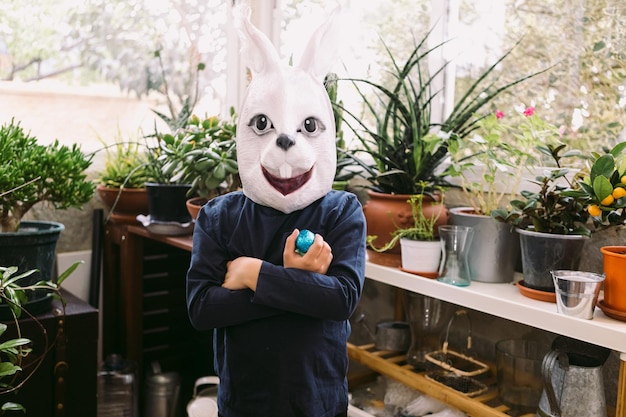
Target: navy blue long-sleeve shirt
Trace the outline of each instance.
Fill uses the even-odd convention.
[[[218,399],[220,417],[268,416],[285,417],[293,416],[330,417],[347,411],[347,387],[346,376],[348,363],[346,344],[350,331],[348,319],[359,301],[364,280],[365,258],[365,223],[361,205],[352,193],[333,191],[302,210],[287,214],[255,203],[240,192],[230,193],[212,200],[199,213],[195,226],[191,262],[187,277],[187,303],[191,322],[199,330],[214,329],[215,368],[220,380]],[[282,266],[285,241],[294,228],[310,230],[321,235],[332,249],[333,258],[326,275]],[[254,257],[263,260],[255,292],[248,290],[229,290],[222,287],[227,262],[242,256]]]

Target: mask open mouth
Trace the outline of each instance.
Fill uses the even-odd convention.
[[[263,167],[261,167],[264,176],[269,183],[273,187],[283,195],[287,195],[297,190],[308,181],[311,177],[313,168],[306,172],[300,175],[294,177],[286,178],[280,178],[273,175]]]

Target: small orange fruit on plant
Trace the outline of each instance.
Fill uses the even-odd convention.
[[[618,199],[622,197],[626,196],[626,189],[622,187],[617,187],[613,190],[612,195],[615,198],[613,199]]]
[[[614,196],[610,194],[609,195],[602,200],[601,200],[600,204],[604,206],[610,206],[615,200]]]
[[[601,212],[601,210],[597,205],[593,204],[592,204],[588,206],[587,210],[590,215],[596,217],[600,216]]]

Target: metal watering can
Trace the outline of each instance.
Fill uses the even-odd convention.
[[[559,335],[552,344],[552,350],[545,355],[542,364],[542,375],[544,382],[544,390],[541,396],[536,416],[541,417],[607,417],[605,394],[602,371],[602,367],[610,353],[609,349],[565,337]]]

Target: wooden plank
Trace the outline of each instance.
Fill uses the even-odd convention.
[[[620,366],[618,382],[618,386],[616,410],[615,417],[626,417],[626,358],[623,352],[620,358]]]
[[[186,251],[191,252],[192,248],[192,235],[180,236],[174,236],[160,235],[154,234],[148,231],[145,227],[139,226],[128,226],[128,232],[160,242]]]
[[[350,358],[360,363],[369,367],[375,371],[388,376],[408,386],[443,402],[455,407],[473,417],[503,417],[508,415],[487,405],[466,396],[454,390],[428,380],[424,374],[418,373],[406,368],[390,362],[381,357],[349,343],[348,344],[348,353]]]

